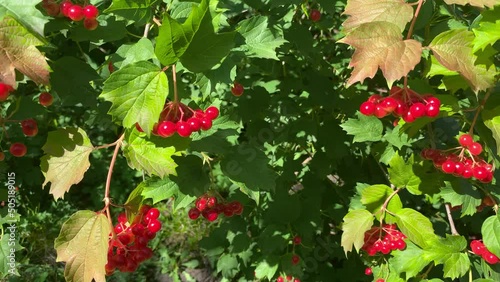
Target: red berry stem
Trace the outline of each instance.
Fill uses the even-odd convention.
[[[176,66],[174,63],[172,66],[172,77],[174,92],[174,98],[173,103],[175,104],[179,103],[178,94],[177,84],[176,73]]]
[[[483,99],[477,108],[476,111],[475,115],[471,123],[471,125],[468,133],[469,135],[473,135],[473,130],[478,118],[480,112],[481,112],[485,105],[487,100],[491,94],[493,88],[490,88],[490,89],[485,95]]]

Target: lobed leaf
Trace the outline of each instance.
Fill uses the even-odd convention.
[[[15,69],[16,69],[32,79],[35,83],[49,85],[49,68],[44,55],[35,47],[44,43],[32,34],[22,25],[15,19],[9,16],[5,16],[0,22],[0,63],[0,81],[15,87]],[[0,1],[0,9],[2,4]]]
[[[342,231],[341,244],[346,254],[351,251],[353,246],[354,246],[358,252],[364,244],[364,234],[372,227],[374,218],[372,214],[366,210],[363,209],[359,210],[351,210],[344,216],[343,220]]]
[[[64,193],[69,191],[71,186],[78,183],[82,180],[85,173],[90,166],[89,157],[93,149],[91,142],[84,130],[80,128],[60,128],[55,131],[49,132],[46,143],[42,148],[46,154],[41,159],[41,169],[45,179],[42,188],[50,182],[51,182],[49,193],[53,195],[55,199],[64,198]]]
[[[395,268],[398,273],[406,273],[406,277],[414,277],[428,265],[432,260],[422,256],[425,252],[410,241],[406,241],[406,248],[402,251],[394,251],[391,253],[393,257],[389,259],[389,263]]]
[[[245,44],[236,49],[245,52],[245,55],[249,57],[264,58],[278,60],[276,53],[276,48],[287,42],[279,32],[271,30],[268,26],[268,17],[262,16],[255,16],[239,22],[237,31],[245,38]]]
[[[105,276],[105,266],[107,259],[109,234],[111,231],[107,217],[103,214],[98,213],[91,211],[86,210],[79,211],[72,215],[63,225],[59,235],[55,240],[54,247],[57,252],[57,257],[56,261],[61,261],[66,262],[64,274],[66,281],[92,282],[90,281],[102,282],[106,281]]]
[[[127,128],[132,128],[137,121],[148,137],[159,117],[162,110],[169,91],[167,77],[164,72],[151,62],[144,61],[139,62],[127,65],[115,72],[106,80],[100,97],[112,103],[109,114],[113,116],[113,120],[117,120]]]
[[[133,21],[135,21],[136,25],[141,25],[146,23],[152,19],[153,15],[153,7],[159,0],[136,0],[132,1],[126,0],[113,0],[111,4],[103,13],[112,13]]]
[[[349,0],[344,10],[343,14],[350,16],[342,24],[347,33],[348,32],[364,23],[377,22],[389,22],[398,26],[400,30],[404,30],[406,25],[413,17],[413,9],[410,4],[400,0]]]
[[[432,260],[436,264],[443,264],[444,277],[454,279],[464,276],[469,270],[471,264],[467,253],[463,252],[467,247],[467,241],[463,236],[447,235],[446,238],[434,238],[429,241],[422,257],[425,260]]]
[[[40,0],[18,0],[14,1],[10,0],[0,0],[0,19],[10,17],[14,18],[21,23],[30,30],[36,32],[38,37],[42,37],[44,34],[44,30],[45,24],[49,21],[49,17],[43,15],[36,7],[40,2]]]
[[[378,212],[382,209],[381,208],[385,202],[394,191],[390,187],[386,185],[378,184],[380,185],[374,185],[364,188],[361,193],[361,203],[365,206],[367,210],[376,215],[377,220],[381,220],[382,213]],[[402,203],[398,194],[392,196],[386,207],[392,214],[398,211],[402,208]],[[385,221],[388,223],[393,223],[395,219],[391,214],[387,213],[385,215]]]
[[[379,141],[382,139],[383,127],[382,122],[378,119],[372,116],[365,116],[361,114],[357,114],[358,118],[354,119],[349,118],[347,121],[340,125],[345,132],[350,135],[354,135],[353,143],[354,142]]]
[[[431,221],[426,217],[420,213],[415,210],[408,208],[403,208],[395,213],[396,221],[397,225],[403,234],[407,235],[407,238],[417,245],[422,248],[427,248],[427,241],[437,237],[434,233],[434,230]]]
[[[402,40],[402,30],[394,23],[381,21],[383,22],[372,22],[364,23],[349,33],[342,39],[338,42],[351,45],[355,50],[349,66],[354,68],[350,77],[347,82],[347,87],[357,82],[363,82],[366,77],[373,78],[380,67],[386,80],[390,88],[395,81],[408,74],[421,61],[422,45],[417,41],[412,39]]]
[[[391,183],[398,187],[406,187],[411,194],[417,195],[421,195],[423,191],[420,191],[419,187],[422,181],[414,172],[412,167],[414,163],[413,156],[409,159],[407,164],[404,160],[397,152],[389,162],[389,166],[388,170]]]

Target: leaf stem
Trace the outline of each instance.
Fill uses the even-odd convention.
[[[148,34],[151,27],[151,23],[147,23],[144,29],[144,32],[143,37],[146,38],[148,37]]]
[[[476,122],[478,118],[479,114],[482,110],[487,100],[491,94],[492,93],[492,89],[489,89],[491,90],[487,92],[484,97],[477,109],[469,130],[468,134],[471,135],[473,134],[473,130]]]
[[[176,66],[174,63],[172,66],[172,77],[174,92],[174,103],[178,103],[179,102],[178,97],[177,83],[176,74]]]
[[[410,26],[407,36],[407,40],[411,38],[414,30],[414,27],[422,6],[424,2],[424,0],[419,0]]]
[[[115,148],[110,164],[108,171],[106,182],[104,199],[103,200],[105,204],[105,208],[107,217],[112,231],[113,237],[115,239],[116,235],[114,231],[109,207],[111,203],[110,197],[109,196],[111,181],[113,170],[116,160],[120,147],[121,144],[125,136],[124,132],[114,144]]]
[[[451,214],[451,205],[449,203],[445,203],[446,212],[447,216],[449,222],[452,235],[459,235],[459,234],[456,229],[453,218]]]

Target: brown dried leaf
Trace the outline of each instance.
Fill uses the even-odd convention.
[[[401,30],[398,26],[389,22],[373,22],[369,23],[364,23],[350,33],[339,42],[351,45],[356,49],[354,53],[349,66],[354,68],[350,78],[347,82],[348,87],[357,82],[362,82],[366,77],[373,78],[379,68],[381,69],[390,87],[393,82],[408,74],[421,61],[422,46],[418,41],[410,39],[406,40],[402,40]]]

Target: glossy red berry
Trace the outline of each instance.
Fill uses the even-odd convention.
[[[81,6],[74,4],[67,10],[68,17],[72,20],[75,21],[79,21],[83,20],[84,16],[83,9]]]
[[[319,10],[313,9],[310,13],[310,17],[313,22],[318,22],[321,18],[321,12]]]
[[[366,276],[367,275],[372,275],[373,273],[372,268],[371,267],[367,267],[364,272]]]
[[[200,119],[195,117],[191,117],[186,121],[189,125],[189,128],[190,126],[192,132],[193,132],[197,131],[201,129],[201,123]]]
[[[293,255],[292,258],[292,264],[294,264],[294,265],[299,263],[300,261],[300,257],[297,255]]]
[[[480,144],[477,142],[472,142],[468,147],[469,152],[473,155],[477,155],[481,154],[482,150],[483,150],[481,144]]]
[[[374,103],[367,101],[365,102],[363,102],[360,106],[360,112],[364,115],[369,116],[374,114],[375,110],[376,107]]]
[[[204,117],[206,118],[202,118],[200,119],[201,125],[201,129],[205,131],[210,129],[212,126],[212,120],[208,118]]]
[[[177,133],[182,137],[188,137],[191,135],[192,131],[191,127],[190,126],[187,122],[180,121],[176,123],[177,127]]]
[[[98,21],[94,18],[85,18],[83,22],[83,25],[85,29],[90,30],[96,30],[99,25]]]
[[[413,117],[418,118],[424,116],[426,113],[426,106],[422,103],[418,102],[411,105],[409,110],[411,114]]]
[[[235,81],[231,89],[232,94],[237,97],[241,96],[243,94],[244,90],[243,86],[239,83]]]
[[[480,180],[485,178],[489,172],[483,167],[479,166],[477,166],[472,169],[473,171],[473,175],[475,178]]]
[[[487,263],[492,264],[496,264],[500,262],[499,258],[494,254],[487,250],[486,250],[481,255],[482,257]]]
[[[148,230],[153,233],[154,233],[158,232],[161,228],[161,222],[156,219],[152,219],[147,226]]]
[[[385,282],[385,279],[380,278],[375,281],[377,282]]]
[[[217,199],[214,197],[208,197],[207,202],[207,207],[210,208],[214,207],[217,203]]]
[[[51,105],[53,102],[53,97],[50,93],[46,92],[42,92],[39,97],[39,103],[43,106],[47,107]]]
[[[93,5],[88,5],[83,8],[83,13],[85,17],[85,18],[90,19],[94,19],[98,16],[99,12],[97,8]]]
[[[427,104],[426,107],[426,115],[429,117],[437,117],[439,115],[440,111],[440,107],[434,104]]]
[[[205,117],[206,117],[212,120],[216,119],[219,115],[219,111],[216,107],[212,106],[209,106],[205,111]]]
[[[23,157],[27,152],[27,148],[23,143],[17,142],[12,144],[11,145],[9,150],[12,155],[16,157]]]
[[[195,220],[195,219],[199,218],[200,214],[201,214],[199,210],[196,208],[191,208],[188,213],[188,215],[191,220]]]
[[[201,197],[197,199],[195,203],[195,207],[200,211],[202,211],[206,209],[207,205],[207,198],[205,197]]]
[[[474,143],[472,136],[468,134],[462,134],[459,138],[459,142],[463,147],[467,147],[471,145],[472,145],[473,141]]]
[[[205,210],[202,214],[207,220],[211,222],[215,221],[218,217],[218,212],[212,209],[207,209],[209,210]]]
[[[481,241],[477,240],[472,240],[470,243],[470,247],[472,252],[477,255],[481,255],[486,251],[486,247],[485,246]]]
[[[276,281],[277,282],[284,282],[284,278],[280,276],[279,276]]]
[[[37,122],[33,119],[26,119],[21,122],[22,132],[23,130],[24,135],[31,137],[36,136],[38,132]]]
[[[157,128],[157,134],[160,136],[165,138],[168,137],[172,136],[177,130],[177,128],[176,124],[170,121],[164,121],[160,123]]]
[[[160,214],[159,210],[155,208],[151,208],[148,212],[148,214],[147,214],[150,219],[153,220],[158,218]]]
[[[295,236],[293,239],[293,244],[296,245],[300,245],[302,240],[303,239],[299,236]]]
[[[10,85],[2,83],[0,83],[0,101],[6,101],[10,93],[13,89]]]
[[[451,174],[455,172],[456,165],[454,164],[456,163],[451,160],[448,160],[444,162],[441,167],[444,173]]]
[[[60,10],[64,16],[69,17],[69,10],[73,5],[74,4],[70,1],[63,1],[60,5]]]

